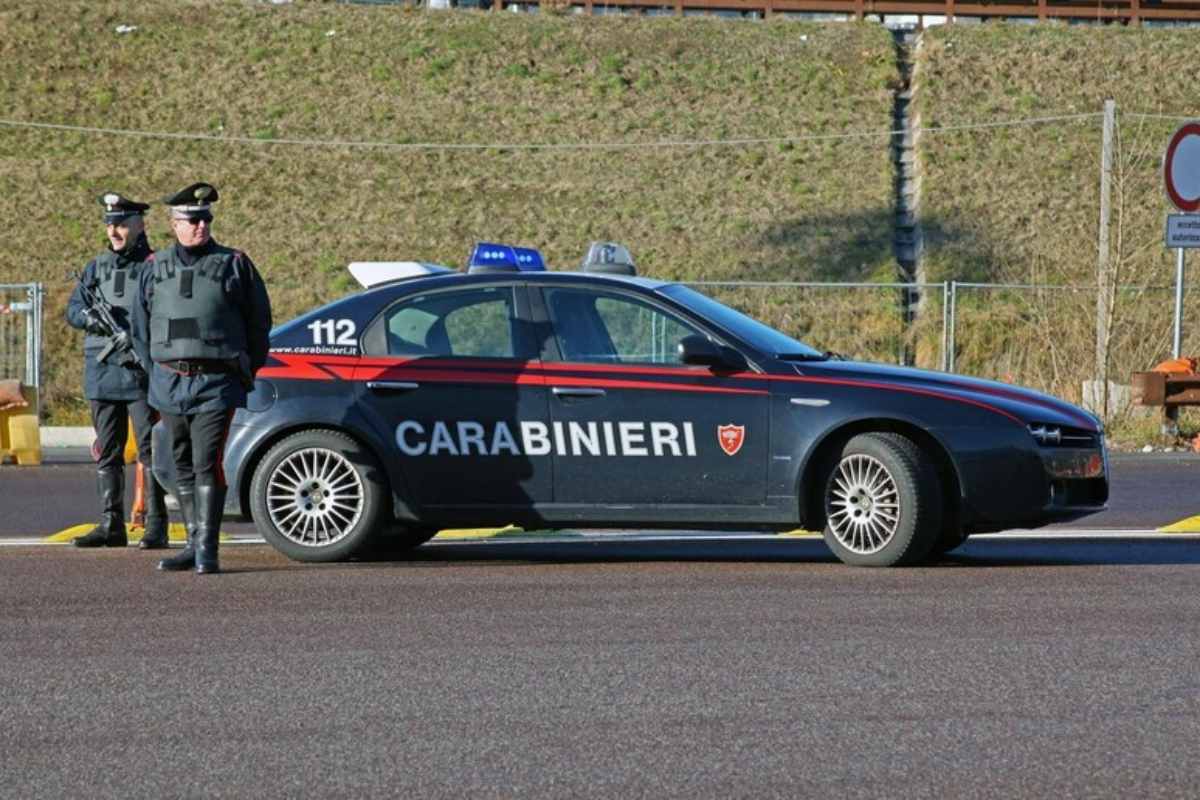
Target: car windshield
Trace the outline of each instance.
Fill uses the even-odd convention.
[[[821,352],[703,294],[680,284],[671,284],[659,288],[662,293],[703,317],[726,329],[759,350],[779,358],[794,360],[824,360],[827,356]]]

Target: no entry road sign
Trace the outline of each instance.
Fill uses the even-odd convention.
[[[1193,121],[1183,124],[1170,139],[1164,159],[1164,181],[1167,195],[1176,208],[1187,213],[1194,213],[1200,210],[1200,122]]]

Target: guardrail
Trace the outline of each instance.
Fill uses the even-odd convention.
[[[341,0],[358,4],[446,7],[451,6],[485,8],[500,11],[512,6],[519,8],[544,6],[549,10],[576,9],[586,14],[600,14],[617,12],[683,15],[689,13],[739,13],[767,17],[775,15],[843,15],[848,18],[911,16],[942,18],[949,22],[957,18],[1013,18],[1017,19],[1110,22],[1139,25],[1143,22],[1200,24],[1200,0],[1101,0],[1095,3],[1084,0],[1008,0],[1002,3],[983,0],[673,0],[506,0]]]
[[[949,22],[957,17],[1051,19],[1124,22],[1138,25],[1142,20],[1200,21],[1200,3],[1192,0],[1113,0],[1098,3],[1069,0],[1011,0],[1007,2],[959,2],[955,0],[676,0],[666,3],[653,0],[610,0],[603,2],[588,0],[555,0],[554,5],[580,7],[590,14],[597,6],[639,9],[666,8],[681,16],[687,10],[718,11],[756,11],[767,17],[779,13],[806,13],[843,14],[858,19],[870,16],[916,15],[945,17]],[[494,0],[492,7],[497,10],[506,5],[502,0]],[[535,2],[521,5],[539,5]]]

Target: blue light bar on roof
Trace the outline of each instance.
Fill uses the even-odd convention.
[[[502,244],[481,242],[476,244],[468,264],[468,272],[487,271],[545,271],[545,264],[538,250],[526,248],[518,248]]]
[[[536,271],[545,270],[546,268],[543,258],[538,250],[530,248],[514,247],[512,248],[516,255],[519,268],[523,271]]]

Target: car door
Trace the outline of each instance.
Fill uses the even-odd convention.
[[[768,441],[768,395],[764,383],[680,362],[678,340],[690,334],[710,335],[678,313],[644,294],[580,285],[539,287],[537,312],[552,333],[544,337],[543,352],[554,442],[554,503],[587,506],[632,505],[666,510],[667,505],[744,506],[764,504]]]
[[[547,393],[532,350],[525,289],[519,285],[497,284],[439,290],[403,297],[386,308],[363,339],[368,351],[355,378],[365,383],[367,400],[392,428],[394,449],[413,502],[427,510],[454,509],[457,514],[478,507],[525,507],[552,499],[552,458],[540,444],[548,427]]]

